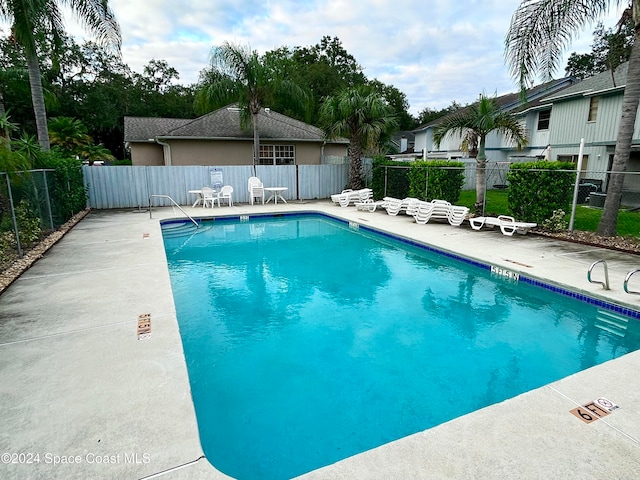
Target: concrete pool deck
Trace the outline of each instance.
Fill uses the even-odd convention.
[[[181,215],[169,208],[154,209],[152,220],[147,212],[94,210],[0,296],[0,479],[102,478],[227,479],[203,458],[174,307],[159,220]],[[299,477],[305,479],[473,479],[520,478],[633,479],[640,473],[640,350],[518,396]],[[623,292],[624,275],[640,266],[640,256],[552,240],[532,235],[507,237],[496,231],[479,231],[438,223],[418,225],[405,215],[392,217],[383,212],[359,212],[352,208],[339,208],[326,201],[184,210],[193,216],[238,215],[267,212],[320,211],[409,238],[513,271],[522,273],[640,310],[640,297]],[[603,396],[620,406],[618,411],[587,425],[568,411]],[[591,262],[602,259],[608,262],[611,291],[587,282],[586,273]],[[151,313],[151,338],[137,341],[138,315]],[[640,273],[631,280],[630,289],[640,291]],[[443,408],[433,398],[430,408]],[[593,278],[602,279],[602,270],[596,270]]]

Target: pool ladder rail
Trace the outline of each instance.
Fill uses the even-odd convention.
[[[640,271],[640,269],[636,269],[631,271],[626,275],[623,286],[625,292],[629,294],[640,295],[640,292],[636,291],[630,291],[628,288],[628,283],[633,274],[634,274]]]
[[[605,260],[599,260],[592,263],[588,270],[587,274],[587,278],[590,283],[594,283],[602,285],[604,290],[610,290],[609,284],[608,269],[607,264]],[[599,263],[603,264],[604,270],[604,276],[605,278],[604,282],[600,281],[592,280],[591,275],[593,270],[596,265],[601,264]]]
[[[198,229],[200,225],[191,216],[187,214],[173,198],[168,195],[153,194],[149,196],[149,208],[150,218],[152,218],[152,198],[166,198],[186,216]]]
[[[588,270],[587,275],[588,282],[602,285],[604,290],[610,290],[609,282],[608,269],[607,264],[605,260],[599,260],[592,263]],[[628,285],[629,281],[634,274],[640,271],[640,269],[636,269],[629,272],[626,276],[623,284],[623,288],[626,293],[636,295],[640,295],[640,291],[629,290]],[[594,268],[597,264],[602,264],[604,268],[604,281],[592,280],[592,272]]]

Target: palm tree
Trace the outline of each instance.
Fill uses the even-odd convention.
[[[444,138],[451,134],[458,134],[464,137],[464,143],[470,144],[477,141],[476,174],[476,198],[475,209],[477,213],[483,213],[485,200],[486,166],[487,159],[485,154],[486,138],[491,131],[503,134],[508,141],[515,142],[518,150],[527,144],[526,131],[523,125],[518,121],[517,117],[500,109],[495,97],[491,99],[482,94],[478,102],[468,107],[446,117],[435,127],[433,141],[438,148]]]
[[[309,97],[304,90],[290,81],[283,78],[261,60],[257,53],[248,47],[226,42],[220,46],[214,47],[211,53],[211,70],[205,73],[196,91],[195,109],[202,113],[237,102],[240,112],[240,118],[242,129],[252,125],[253,129],[253,162],[254,174],[260,151],[260,144],[258,116],[262,108],[267,106],[275,98],[285,98],[296,103],[304,113],[310,110]]]
[[[397,128],[398,123],[392,107],[378,94],[363,86],[344,89],[332,96],[326,98],[320,108],[319,113],[320,121],[324,128],[328,138],[346,137],[350,140],[349,157],[350,164],[349,179],[349,187],[353,189],[360,189],[362,185],[361,170],[363,152],[367,149],[373,149],[382,135],[390,132]]]
[[[68,117],[57,117],[49,120],[48,127],[50,143],[58,147],[67,154],[74,155],[82,148],[91,144],[91,138],[88,134],[86,126],[79,120]]]
[[[512,76],[518,80],[522,88],[532,83],[539,72],[549,79],[562,57],[563,52],[575,34],[621,2],[611,0],[523,0],[514,14],[505,40],[506,54]],[[634,41],[629,60],[627,78],[622,103],[622,110],[611,173],[607,188],[607,194],[598,231],[601,236],[615,236],[625,171],[628,164],[635,121],[640,100],[640,0],[629,0],[629,7],[624,12],[619,24],[632,19],[634,26]]]
[[[0,0],[0,18],[9,21],[11,25],[12,39],[23,48],[27,62],[31,92],[36,124],[38,139],[43,151],[48,151],[50,147],[47,128],[46,110],[38,54],[42,47],[41,39],[45,37],[53,40],[53,44],[57,45],[64,32],[62,23],[63,13],[59,7],[63,6],[68,7],[79,18],[88,31],[96,36],[98,40],[114,46],[119,50],[121,42],[119,26],[108,4],[108,0],[33,0],[29,1],[21,0]]]

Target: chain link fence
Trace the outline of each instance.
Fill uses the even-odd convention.
[[[377,199],[386,197],[403,198],[414,196],[424,199],[432,197],[429,192],[429,173],[427,172],[424,188],[416,192],[416,186],[411,192],[410,175],[411,165],[374,165],[368,170],[367,185],[374,187],[374,194]],[[486,176],[484,185],[485,201],[484,210],[485,214],[509,214],[508,196],[509,186],[508,174],[511,162],[496,162],[487,164],[485,172]],[[580,172],[576,200],[576,204],[595,208],[603,208],[606,195],[607,185],[611,172]],[[640,210],[640,172],[625,172],[621,204],[621,209],[628,210]],[[463,167],[427,167],[431,169],[446,168],[450,170],[464,171],[464,181],[459,201],[463,204],[472,208],[476,201],[476,164],[468,163]],[[556,170],[558,173],[567,171]],[[577,174],[576,170],[570,173]]]
[[[0,172],[0,267],[3,271],[14,260],[23,256],[24,250],[30,248],[50,232],[62,225],[67,219],[55,199],[55,170],[43,169],[8,173]]]

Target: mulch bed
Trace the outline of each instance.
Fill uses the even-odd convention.
[[[587,232],[579,231],[554,233],[542,230],[532,230],[531,233],[541,236],[592,246],[604,248],[632,254],[640,254],[640,238],[624,237],[619,236],[615,237],[602,237],[593,232]]]

